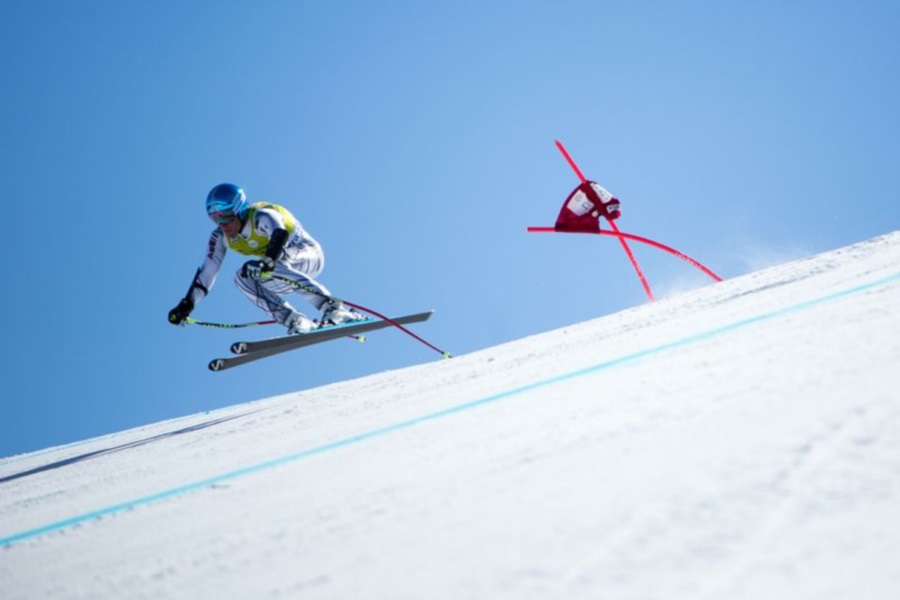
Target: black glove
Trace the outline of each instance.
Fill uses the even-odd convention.
[[[168,316],[169,322],[175,325],[183,325],[186,320],[194,308],[194,303],[188,298],[183,298],[176,307],[171,310]]]
[[[267,273],[274,270],[275,260],[270,257],[266,256],[259,260],[248,261],[242,266],[241,273],[242,277],[259,280],[261,278],[263,273]]]

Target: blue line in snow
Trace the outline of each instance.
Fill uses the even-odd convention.
[[[723,335],[763,321],[809,309],[818,305],[847,297],[895,282],[900,280],[900,272],[888,277],[774,311],[737,321],[730,324],[610,360],[585,368],[535,382],[405,421],[338,440],[302,451],[132,500],[0,538],[0,548],[31,538],[174,497],[306,458],[356,444],[458,413],[541,388],[634,362],[647,357]]]

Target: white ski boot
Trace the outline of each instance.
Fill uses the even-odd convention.
[[[366,317],[357,311],[351,308],[346,306],[339,300],[331,299],[323,307],[323,312],[320,321],[320,326],[338,325],[350,322],[366,320]]]
[[[284,324],[288,329],[288,334],[292,335],[311,331],[316,328],[316,323],[301,313],[293,313]]]

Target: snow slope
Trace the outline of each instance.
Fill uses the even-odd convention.
[[[0,595],[4,600],[43,598],[121,598],[538,599],[900,599],[900,232],[752,274],[605,317],[464,356],[175,420],[0,461]]]

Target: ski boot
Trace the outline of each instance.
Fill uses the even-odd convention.
[[[338,325],[351,322],[364,320],[367,318],[357,311],[343,304],[340,300],[333,299],[328,301],[322,306],[323,311],[319,324],[320,327],[334,325]]]

